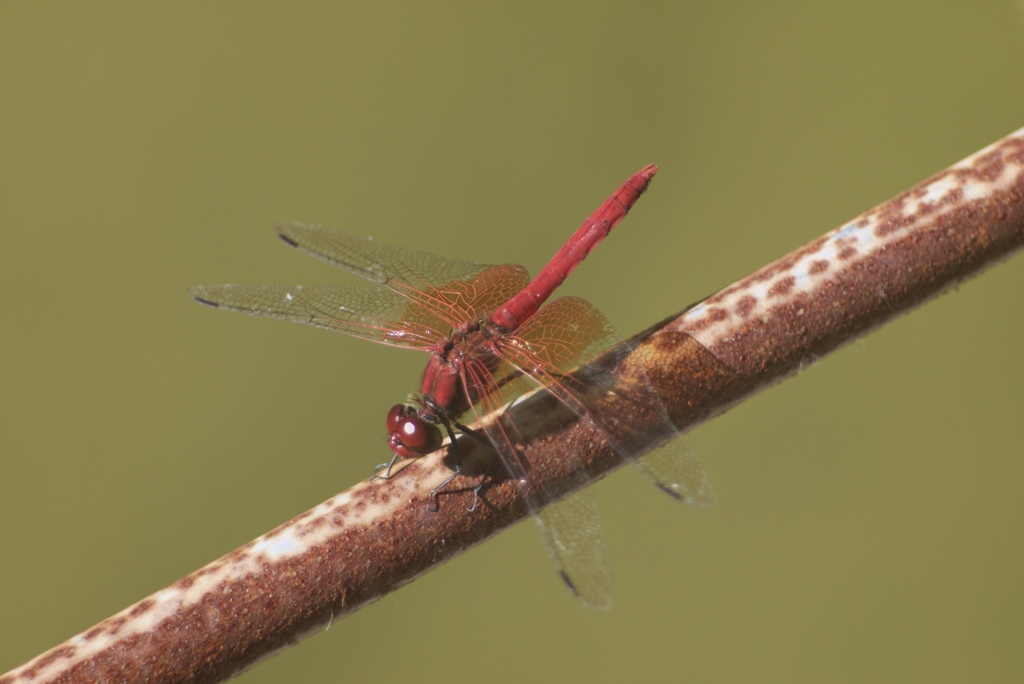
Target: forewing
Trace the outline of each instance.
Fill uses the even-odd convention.
[[[464,280],[472,277],[489,266],[439,256],[385,243],[373,238],[333,228],[296,222],[283,222],[278,225],[278,233],[283,240],[297,249],[375,283],[388,286],[394,281],[417,288],[427,285],[439,285],[454,280]]]
[[[356,275],[383,286],[409,300],[413,318],[421,317],[419,309],[425,309],[455,328],[466,322],[484,318],[519,291],[529,282],[528,272],[522,266],[511,264],[491,266],[442,257],[428,253],[387,244],[369,237],[321,226],[290,222],[280,224],[278,230],[281,238],[294,247]]]
[[[333,285],[299,286],[227,284],[194,286],[189,293],[201,303],[237,312],[304,323],[385,344],[425,349],[446,338],[450,329],[448,322],[421,307],[411,309],[407,300],[396,293],[379,288],[346,287]]]

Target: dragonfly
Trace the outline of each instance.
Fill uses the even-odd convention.
[[[386,415],[387,442],[394,455],[383,477],[390,477],[396,460],[422,457],[441,448],[447,436],[454,454],[453,474],[430,493],[434,499],[462,470],[455,430],[490,445],[508,474],[521,488],[561,579],[584,604],[601,610],[611,605],[611,575],[596,503],[587,487],[554,502],[526,492],[530,469],[517,448],[522,427],[512,419],[484,421],[483,429],[468,428],[466,415],[479,421],[535,388],[547,389],[574,417],[587,417],[624,460],[632,461],[649,480],[676,499],[700,506],[712,505],[714,496],[700,463],[680,439],[638,460],[616,439],[614,426],[625,419],[600,411],[598,398],[616,390],[595,379],[581,381],[571,371],[599,353],[622,347],[610,323],[590,302],[575,296],[546,301],[568,276],[630,211],[659,169],[649,164],[631,176],[587,219],[532,281],[523,265],[488,265],[442,257],[324,226],[287,222],[278,225],[278,236],[290,246],[371,282],[377,287],[336,285],[292,286],[257,284],[196,285],[189,292],[198,302],[221,309],[303,323],[387,345],[429,353],[419,392],[408,403],[396,404]]]

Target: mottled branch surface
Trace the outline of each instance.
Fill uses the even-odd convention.
[[[496,481],[472,513],[472,486],[488,474],[500,477],[474,440],[462,440],[469,472],[463,489],[445,489],[435,507],[428,507],[430,490],[450,475],[444,451],[411,463],[389,481],[362,482],[0,678],[0,682],[208,682],[226,679],[262,658],[391,591],[527,515],[521,492],[511,481]],[[814,360],[996,262],[1024,244],[1024,128],[729,287],[682,314],[634,338],[632,354],[606,355],[579,374],[611,373],[625,388],[638,369],[647,374],[678,429],[686,430]],[[621,458],[605,446],[588,421],[569,420],[548,395],[539,392],[512,409],[548,417],[526,441],[524,456],[531,466],[529,487],[557,493],[582,470],[594,481],[618,466]],[[662,413],[638,411],[626,441],[639,455],[670,436],[649,427],[664,424]]]
[[[717,293],[669,324],[662,333],[685,331],[756,387],[772,383],[797,369],[803,363],[827,353],[968,278],[1018,249],[1024,241],[1024,128],[917,185]]]

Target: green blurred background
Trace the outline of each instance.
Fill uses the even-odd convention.
[[[351,278],[290,250],[273,236],[280,218],[328,223],[452,257],[538,266],[618,184],[648,161],[663,166],[650,194],[564,287],[597,303],[625,336],[669,315],[1024,125],[1024,2],[869,1],[840,7],[833,3],[471,3],[3,3],[0,7],[0,541],[0,672],[5,672],[365,477],[384,458],[383,413],[415,386],[425,358],[298,326],[205,310],[185,294],[191,284],[225,282],[352,282]],[[585,612],[558,584],[531,524],[521,525],[247,673],[242,682],[373,680],[650,680],[794,682],[1021,681],[1024,676],[1024,464],[1020,458],[1024,264],[1018,256],[690,433],[719,494],[716,509],[682,510],[627,471],[598,484],[616,572],[616,606],[608,615]]]

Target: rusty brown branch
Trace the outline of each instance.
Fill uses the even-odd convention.
[[[1024,128],[729,287],[681,315],[635,338],[637,348],[624,365],[610,366],[602,359],[581,372],[628,372],[630,364],[640,364],[655,385],[678,428],[687,429],[913,307],[1005,257],[1024,244]],[[291,521],[145,599],[0,678],[0,683],[121,681],[210,682],[228,678],[266,656],[391,591],[525,516],[520,489],[506,481],[487,489],[485,504],[467,513],[472,491],[447,491],[436,510],[428,510],[429,490],[449,475],[442,453],[409,463],[397,477],[385,482],[362,482]],[[583,470],[596,480],[618,465],[619,458],[601,445],[584,422],[553,421],[550,434],[536,435],[527,450],[532,486],[556,491],[568,480],[567,469]],[[654,431],[631,445],[641,452],[666,436]],[[540,393],[515,410],[526,410],[550,399]],[[570,463],[560,456],[571,449],[579,458]],[[638,417],[637,434],[644,434],[643,417]]]

